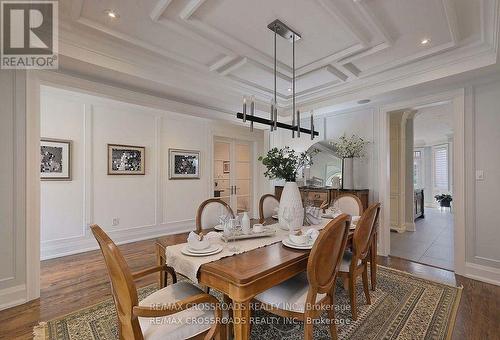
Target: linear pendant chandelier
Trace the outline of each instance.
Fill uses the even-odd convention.
[[[267,119],[255,116],[255,96],[249,97],[250,105],[249,113],[247,110],[247,95],[243,99],[243,113],[238,112],[236,117],[246,123],[247,119],[250,123],[250,130],[253,131],[253,122],[269,125],[271,131],[275,131],[279,128],[287,129],[292,131],[292,138],[295,138],[295,133],[299,139],[302,133],[309,134],[312,141],[315,136],[319,136],[318,132],[314,130],[314,124],[313,111],[311,111],[310,120],[311,129],[300,128],[300,110],[296,110],[295,75],[295,42],[301,38],[301,36],[279,20],[277,19],[267,26],[267,27],[274,32],[274,96],[271,102],[270,111],[270,119]],[[292,43],[292,125],[278,122],[277,93],[277,36],[279,35]]]

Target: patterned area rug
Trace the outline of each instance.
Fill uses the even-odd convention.
[[[371,291],[372,305],[366,304],[360,280],[357,287],[358,320],[354,322],[351,318],[350,306],[347,292],[340,281],[337,285],[336,298],[336,319],[340,339],[450,339],[461,294],[461,288],[451,286],[419,278],[413,275],[385,267],[379,266],[376,292]],[[105,340],[118,339],[114,302],[110,299],[57,319],[42,323],[34,329],[35,340]],[[252,326],[251,339],[303,339],[303,325],[299,322],[292,323],[261,310],[253,312],[255,322]],[[325,317],[325,323],[320,323],[314,326],[314,339],[330,339]],[[157,289],[153,285],[140,289],[140,300]]]

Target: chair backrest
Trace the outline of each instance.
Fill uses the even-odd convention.
[[[119,321],[119,327],[120,339],[137,339],[142,340],[143,338],[138,319],[133,317],[133,307],[138,305],[138,298],[137,291],[132,274],[123,256],[117,246],[101,228],[97,225],[92,225],[91,230],[98,243],[104,258],[108,273],[111,283],[112,293]]]
[[[373,230],[378,218],[380,209],[380,203],[375,203],[370,206],[361,216],[356,226],[353,237],[353,249],[354,253],[353,262],[354,258],[363,260],[367,255],[369,251],[370,245],[371,239],[372,241]]]
[[[198,234],[204,229],[208,228],[213,227],[219,223],[219,217],[222,215],[229,215],[233,218],[235,217],[234,213],[229,205],[225,202],[220,199],[216,198],[211,198],[201,203],[198,209],[196,217],[196,230]]]
[[[260,223],[263,223],[266,218],[270,218],[271,217],[275,214],[275,209],[280,206],[279,205],[279,201],[275,195],[269,194],[265,194],[260,198],[259,205],[259,211]]]
[[[335,198],[333,204],[336,204],[342,213],[348,214],[352,216],[361,216],[363,210],[363,206],[361,200],[356,195],[348,193],[344,193]]]
[[[325,228],[320,233],[312,249],[308,260],[307,271],[308,280],[311,288],[318,293],[331,293],[346,246],[349,226],[350,222],[350,216],[346,214],[342,214],[327,224]]]

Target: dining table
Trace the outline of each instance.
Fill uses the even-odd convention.
[[[220,291],[224,296],[226,302],[231,302],[234,329],[233,334],[235,339],[249,339],[251,326],[250,322],[251,312],[251,302],[254,297],[272,287],[281,283],[306,270],[310,250],[301,250],[285,247],[281,241],[255,249],[226,257],[201,265],[198,272],[198,284]],[[156,241],[157,264],[162,265],[166,264],[166,248],[177,243],[185,243],[187,234],[179,234],[179,237],[160,237]],[[162,275],[159,280],[160,287],[164,287],[166,283],[166,277]],[[352,240],[354,230],[349,230],[348,240]],[[264,224],[277,223],[267,218]],[[260,222],[256,219],[251,219],[252,225]]]

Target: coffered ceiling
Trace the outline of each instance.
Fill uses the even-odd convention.
[[[63,17],[61,37],[61,54],[73,59],[126,75],[152,81],[158,88],[163,85],[178,97],[197,102],[202,106],[204,101],[210,101],[210,108],[219,99],[221,110],[233,110],[242,94],[255,94],[260,102],[258,108],[265,109],[273,94],[273,34],[266,26],[275,19],[279,19],[303,36],[296,44],[296,64],[298,103],[304,107],[316,108],[344,100],[356,100],[397,87],[408,86],[496,63],[498,32],[498,0],[198,0],[72,0],[61,2]],[[282,114],[286,114],[291,103],[292,47],[290,42],[278,36],[278,99]],[[112,19],[106,13],[106,9],[115,11],[119,18]]]

